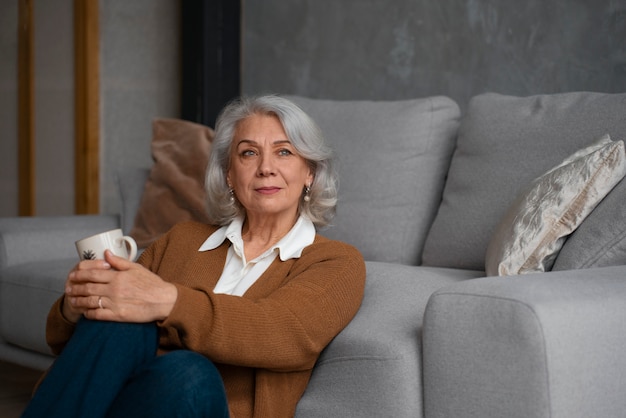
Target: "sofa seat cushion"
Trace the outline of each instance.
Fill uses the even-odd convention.
[[[436,97],[399,101],[344,101],[318,100],[299,97],[289,97],[315,120],[335,152],[339,179],[339,199],[337,213],[332,227],[320,232],[326,236],[347,242],[357,247],[367,260],[419,265],[425,237],[437,210],[453,150],[460,116],[459,106],[447,97]]]
[[[358,313],[346,328],[332,341],[319,358],[306,391],[298,406],[296,417],[385,417],[422,416],[422,380],[421,339],[423,314],[430,295],[441,287],[464,280],[483,276],[483,272],[408,266],[375,262],[366,262],[367,274],[364,298]],[[364,386],[363,382],[377,382]]]
[[[523,97],[514,97],[490,93],[477,96],[471,100],[465,117],[461,123],[457,145],[451,164],[441,206],[425,243],[423,261],[425,265],[475,269],[483,269],[487,246],[498,223],[518,194],[534,179],[595,139],[607,134],[619,141],[626,130],[626,94],[609,94],[585,92]]]
[[[57,298],[62,295],[66,279],[69,272],[77,262],[77,256],[73,258],[31,263],[12,266],[0,270],[0,335],[2,339],[11,344],[44,354],[51,354],[46,342],[45,336],[46,318],[51,306]]]

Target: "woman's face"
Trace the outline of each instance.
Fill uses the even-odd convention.
[[[291,222],[295,218],[304,187],[312,183],[313,175],[305,159],[298,154],[288,138],[278,118],[274,116],[254,114],[239,122],[235,131],[231,148],[230,165],[227,175],[229,186],[233,189],[238,200],[245,209],[249,217],[253,215],[287,217]]]

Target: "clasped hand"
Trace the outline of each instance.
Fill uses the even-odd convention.
[[[124,322],[148,322],[166,319],[173,307],[177,297],[177,290],[175,286],[163,280],[158,276],[142,266],[120,257],[114,255],[109,251],[105,251],[105,260],[90,260],[82,261],[69,273],[65,286],[65,296],[63,306],[63,314],[68,321],[77,322],[81,315],[89,319]]]

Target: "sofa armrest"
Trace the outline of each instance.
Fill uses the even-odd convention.
[[[73,243],[81,238],[111,229],[120,228],[119,215],[75,215],[73,216],[43,217],[22,217],[0,218],[0,269],[11,266],[36,261],[44,261],[75,257],[79,260]]]
[[[623,376],[626,366],[626,357],[623,352],[626,345],[626,266],[555,272],[513,277],[493,277],[471,280],[444,288],[431,296],[425,312],[423,341],[425,417],[534,417],[569,418],[597,416],[608,417],[622,416],[626,408],[626,380]]]

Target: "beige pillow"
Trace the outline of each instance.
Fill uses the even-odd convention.
[[[183,120],[162,118],[153,120],[153,137],[151,146],[154,163],[144,189],[139,208],[130,234],[141,249],[146,247],[178,222],[189,220],[197,220],[201,222],[208,222],[206,207],[205,175],[211,144],[214,134],[212,129],[203,125]]]
[[[626,174],[626,159],[623,141],[613,141],[606,135],[588,147],[580,150],[546,173],[533,181],[527,190],[516,199],[500,222],[488,246],[486,257],[486,272],[488,276],[522,274],[550,270],[567,236],[572,233],[595,207]]]

